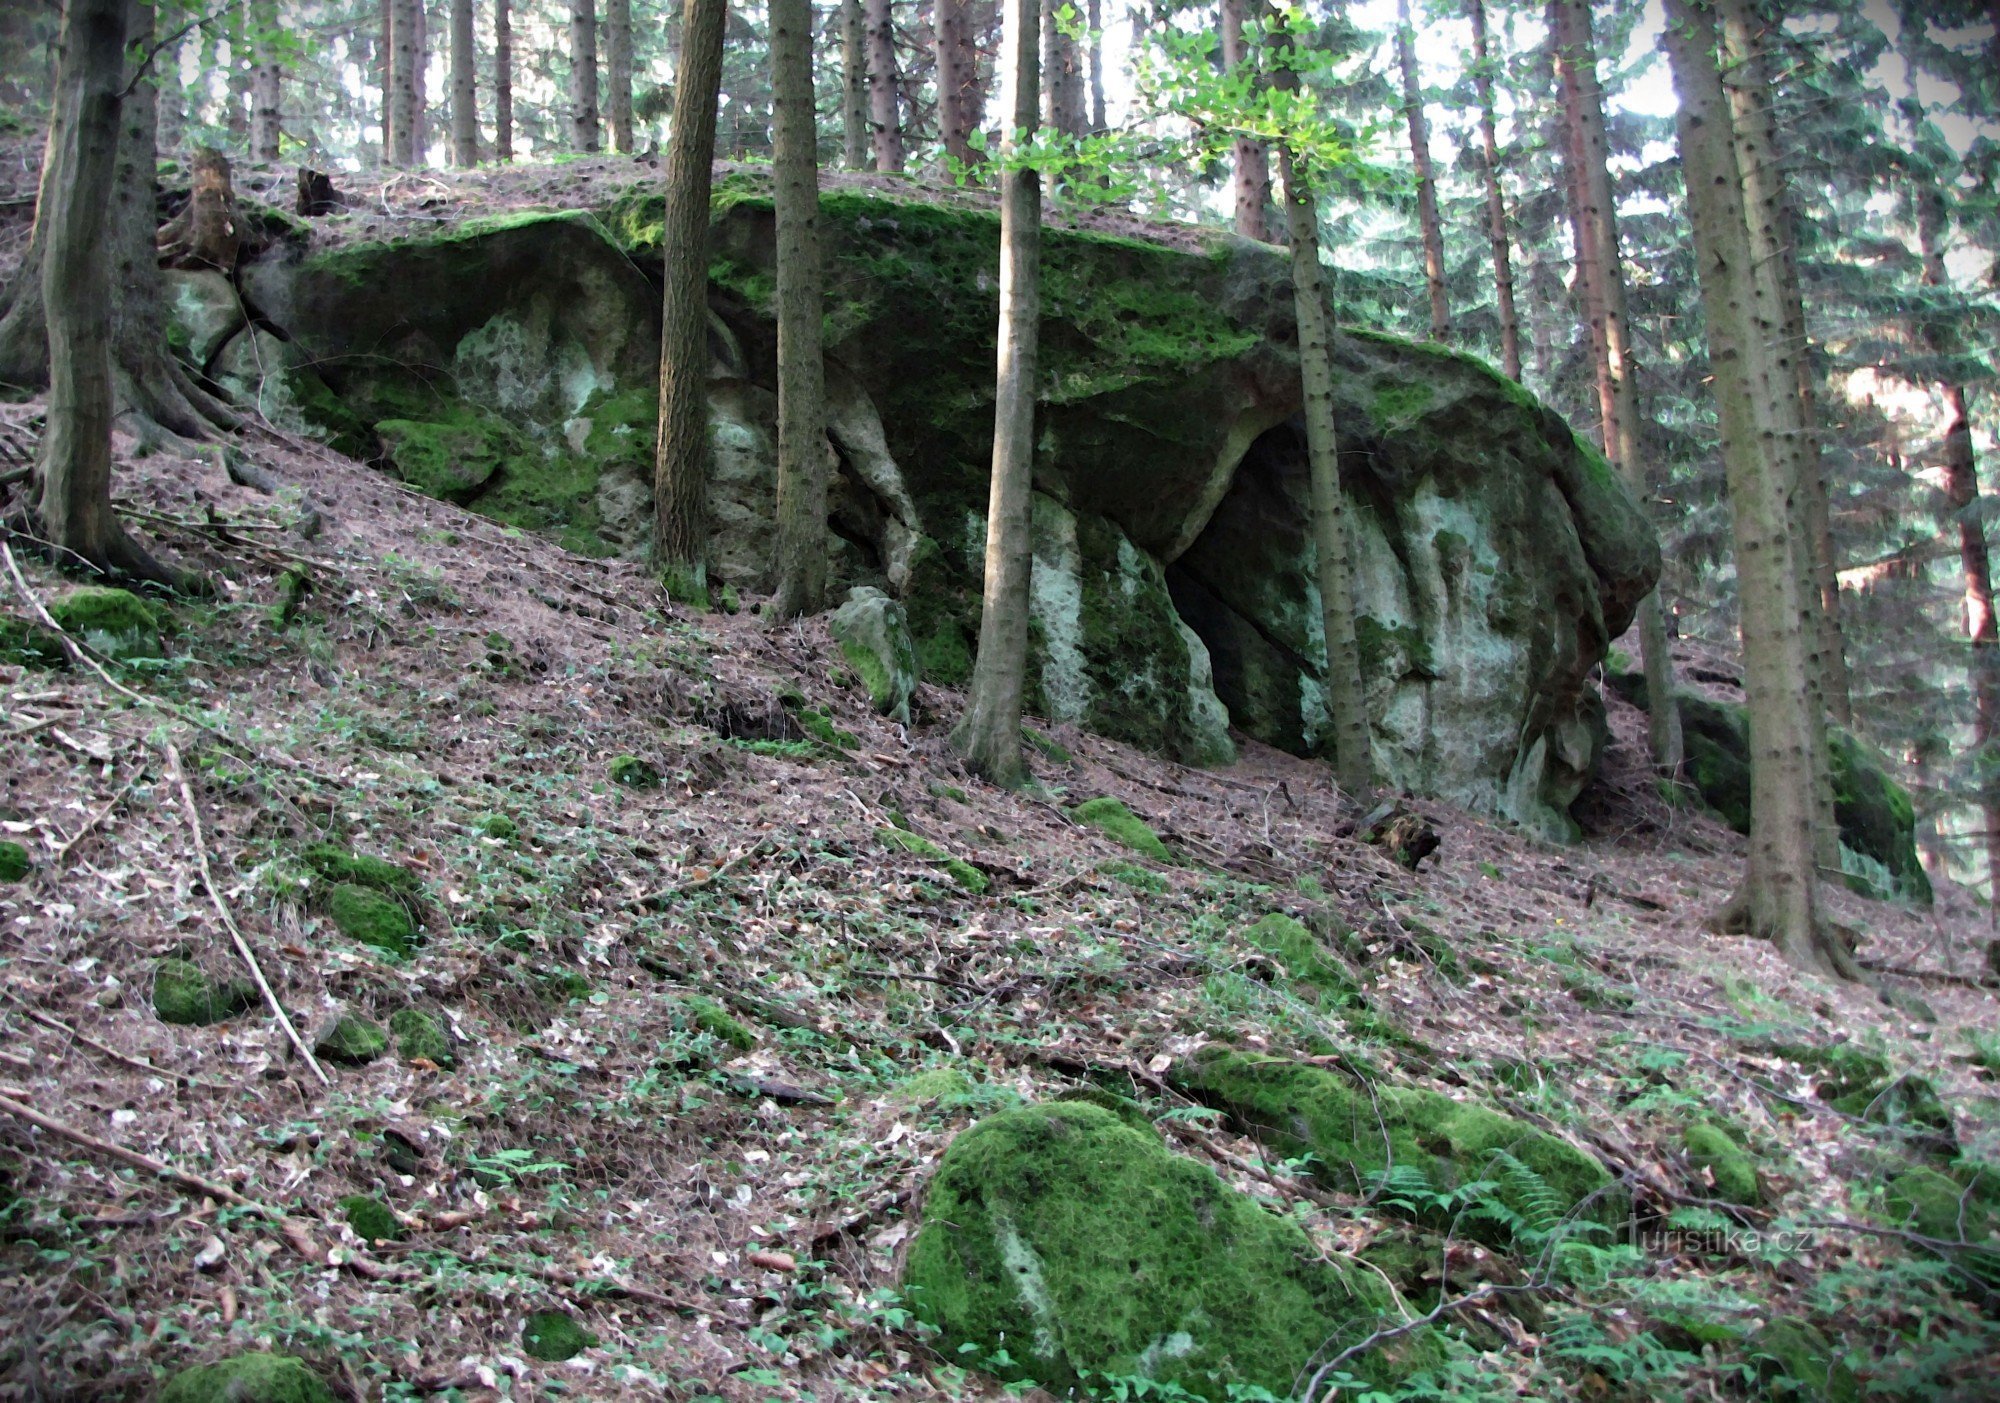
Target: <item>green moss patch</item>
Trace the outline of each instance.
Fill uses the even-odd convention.
[[[1756,1205],[1761,1199],[1755,1160],[1725,1131],[1712,1123],[1698,1122],[1685,1130],[1683,1141],[1690,1162],[1696,1170],[1705,1172],[1713,1183],[1716,1196],[1737,1204]]]
[[[347,1014],[341,1017],[319,1038],[314,1047],[315,1054],[323,1060],[346,1066],[361,1066],[376,1060],[388,1050],[388,1035],[375,1023],[359,1015]]]
[[[0,616],[0,663],[18,666],[51,669],[65,668],[69,662],[69,656],[58,638],[37,623],[8,616]]]
[[[244,1012],[257,1004],[260,995],[254,984],[244,979],[214,980],[198,965],[185,959],[171,958],[160,961],[154,968],[152,1000],[155,1013],[166,1023],[187,1026],[209,1026]]]
[[[360,1237],[368,1242],[401,1240],[405,1234],[401,1223],[391,1209],[378,1199],[363,1195],[354,1195],[340,1199],[338,1205],[349,1227]]]
[[[940,865],[959,887],[972,895],[985,895],[990,885],[985,874],[972,864],[953,857],[939,845],[920,835],[897,828],[885,827],[876,830],[876,837],[886,846],[904,851]]]
[[[1075,821],[1098,830],[1114,840],[1143,855],[1163,863],[1173,863],[1172,855],[1155,831],[1135,815],[1118,799],[1106,796],[1091,800],[1074,808],[1070,815]]]
[[[345,883],[390,893],[415,894],[421,887],[421,879],[411,870],[379,857],[357,854],[332,843],[318,843],[307,847],[300,855],[301,860],[320,878],[330,883]]]
[[[691,997],[682,1001],[692,1025],[723,1043],[740,1051],[748,1051],[755,1047],[758,1041],[756,1034],[718,1002],[706,998]]]
[[[1601,1164],[1566,1142],[1500,1112],[1429,1091],[1363,1083],[1359,1078],[1314,1066],[1210,1046],[1179,1067],[1174,1075],[1179,1088],[1226,1112],[1241,1129],[1286,1156],[1312,1155],[1314,1176],[1337,1191],[1359,1193],[1377,1188],[1386,1172],[1419,1173],[1434,1198],[1476,1182],[1490,1182],[1497,1210],[1461,1205],[1451,1210],[1413,1197],[1400,1204],[1412,1216],[1504,1248],[1515,1238],[1517,1223],[1543,1233],[1571,1214],[1607,1227],[1623,1221],[1626,1204]],[[1384,1203],[1398,1204],[1393,1184]]]
[[[103,655],[120,659],[158,659],[165,655],[161,636],[172,619],[166,610],[124,589],[86,585],[51,603],[48,613],[62,629],[84,641],[90,648]]]
[[[389,1018],[389,1031],[396,1039],[398,1054],[404,1061],[427,1060],[441,1067],[455,1066],[456,1058],[452,1043],[441,1020],[419,1009],[406,1008],[397,1011]]]
[[[597,1338],[565,1311],[536,1311],[527,1317],[522,1330],[522,1347],[530,1357],[543,1362],[563,1362],[598,1344]]]
[[[23,880],[31,869],[31,864],[27,850],[22,844],[9,840],[0,840],[0,882],[15,883]]]
[[[1270,913],[1251,925],[1242,933],[1247,942],[1277,958],[1292,979],[1326,996],[1359,998],[1360,990],[1346,969],[1328,957],[1315,936],[1304,924],[1284,913]]]
[[[1798,1319],[1775,1319],[1766,1324],[1746,1345],[1744,1355],[1763,1397],[1775,1403],[1859,1403],[1863,1395],[1859,1380],[1827,1337],[1816,1327]]]
[[[519,829],[516,821],[504,814],[495,813],[486,815],[478,819],[475,826],[483,836],[503,841],[508,841],[518,837]]]
[[[335,1403],[332,1391],[303,1361],[291,1356],[261,1353],[244,1355],[183,1370],[167,1383],[159,1395],[159,1403]]]
[[[407,958],[411,952],[415,936],[415,924],[403,905],[372,888],[352,883],[344,883],[333,888],[326,896],[326,914],[342,934],[358,942],[378,949],[397,958]]]
[[[1376,1274],[1320,1249],[1300,1228],[1225,1186],[1212,1170],[1173,1155],[1157,1136],[1096,1105],[1071,1100],[1004,1112],[985,1119],[950,1145],[929,1188],[922,1227],[908,1257],[904,1296],[921,1318],[940,1329],[944,1355],[1012,1380],[1033,1380],[1060,1396],[1103,1376],[1151,1379],[1205,1399],[1224,1400],[1233,1387],[1253,1386],[1287,1397],[1324,1340],[1360,1337],[1405,1318],[1393,1292]],[[1435,1344],[1418,1332],[1354,1360],[1354,1373],[1385,1385],[1436,1359]]]
[[[614,783],[626,788],[649,789],[658,787],[662,780],[658,770],[645,760],[629,755],[621,755],[614,758],[607,767],[607,776]]]

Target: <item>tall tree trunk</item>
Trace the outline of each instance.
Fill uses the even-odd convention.
[[[428,165],[429,119],[427,89],[427,73],[429,52],[427,0],[409,0],[412,22],[414,60],[409,79],[412,96],[412,144],[415,164]]]
[[[1588,0],[1556,0],[1557,54],[1575,169],[1573,184],[1579,198],[1577,223],[1587,316],[1597,354],[1603,445],[1636,498],[1642,502],[1649,496],[1642,445],[1641,420],[1614,195],[1608,170],[1608,147]],[[1654,700],[1648,710],[1649,741],[1656,767],[1669,779],[1680,775],[1683,742],[1661,597],[1657,589],[1640,602],[1638,616],[1648,697]]]
[[[570,29],[572,148],[580,152],[597,152],[601,143],[598,101],[597,22],[594,0],[570,0]]]
[[[1430,330],[1433,340],[1446,340],[1450,332],[1450,318],[1445,285],[1445,259],[1435,180],[1408,0],[1399,0],[1397,42],[1404,94],[1405,115],[1418,185],[1418,210],[1430,311]]]
[[[1070,0],[1042,0],[1044,84],[1049,126],[1064,135],[1081,136],[1085,129],[1085,87],[1082,54],[1077,40],[1066,32],[1060,17],[1061,10],[1070,7]]]
[[[102,252],[118,156],[128,0],[69,0],[64,17],[55,106],[37,213],[47,228],[41,272],[51,368],[47,418],[31,493],[41,534],[66,562],[79,561],[98,570],[172,583],[173,577],[127,536],[113,511],[110,496],[113,390],[110,346],[111,288]]]
[[[510,163],[514,158],[513,89],[513,60],[510,0],[494,0],[494,101],[495,135],[494,158],[499,162]]]
[[[1956,382],[1940,386],[1949,419],[1942,446],[1945,497],[1957,526],[1964,597],[1963,622],[1971,653],[1969,675],[1974,701],[1974,769],[1980,776],[1980,801],[1990,894],[2000,909],[2000,626],[1996,626],[1991,566],[1966,389]],[[1925,285],[1940,289],[1950,286],[1943,253],[1948,217],[1945,194],[1933,184],[1914,191]],[[1935,355],[1958,351],[1954,335],[1933,325],[1920,333],[1923,344]]]
[[[935,0],[934,11],[937,86],[940,138],[948,157],[969,169],[981,157],[969,142],[981,119],[977,53],[973,45],[968,0]]]
[[[1101,0],[1087,0],[1086,19],[1089,31],[1088,66],[1090,105],[1090,130],[1095,133],[1108,132],[1108,122],[1103,68]]]
[[[251,32],[249,40],[254,61],[251,84],[250,154],[252,161],[274,163],[281,159],[282,117],[282,68],[274,53],[278,16],[275,6],[267,3],[254,6],[250,13]]]
[[[906,159],[899,113],[899,90],[892,0],[865,0],[864,10],[869,94],[869,115],[872,132],[875,167],[878,173],[901,173]]]
[[[824,608],[827,570],[827,478],[829,469],[824,388],[816,111],[813,82],[812,0],[770,0],[770,49],[772,72],[776,253],[778,424],[776,583],[770,612],[781,621]]]
[[[393,61],[390,67],[390,98],[391,164],[400,167],[413,167],[419,162],[417,72],[423,59],[417,26],[418,0],[389,0],[392,7],[392,45]]]
[[[1491,56],[1484,0],[1468,0],[1474,41],[1474,75],[1479,104],[1489,235],[1492,248],[1497,312],[1501,340],[1503,371],[1518,382],[1522,373],[1518,316],[1515,304],[1508,217],[1501,185]]]
[[[1753,20],[1746,0],[1716,0],[1722,35],[1722,69],[1751,245],[1752,273],[1757,290],[1758,331],[1772,382],[1769,387],[1770,451],[1787,487],[1797,568],[1801,571],[1798,594],[1808,659],[1808,684],[1815,739],[1809,750],[1816,796],[1815,845],[1822,871],[1840,872],[1840,846],[1827,733],[1827,673],[1840,659],[1840,640],[1818,605],[1823,586],[1838,599],[1829,538],[1824,582],[1814,566],[1814,540],[1829,528],[1824,479],[1819,460],[1815,402],[1788,200],[1772,122],[1769,85],[1760,48],[1760,23]]]
[[[1271,178],[1267,148],[1263,143],[1241,135],[1233,140],[1234,227],[1238,235],[1261,242],[1271,242],[1268,216],[1271,200]],[[1234,69],[1249,57],[1243,31],[1249,0],[1220,0],[1220,30],[1222,57],[1225,68]]]
[[[1027,776],[1021,753],[1021,720],[1028,637],[1037,344],[1040,309],[1040,186],[1037,171],[1013,167],[1006,159],[1023,139],[1033,140],[1040,108],[1037,0],[1003,0],[1005,11],[1001,62],[1003,123],[1000,172],[1001,234],[994,441],[986,538],[980,635],[966,712],[952,732],[951,744],[971,770],[998,784],[1017,787]]]
[[[1680,101],[1676,119],[1720,418],[1739,587],[1745,694],[1751,723],[1751,832],[1745,881],[1718,919],[1725,929],[1739,929],[1771,939],[1785,958],[1803,967],[1858,979],[1863,973],[1823,920],[1819,909],[1814,828],[1817,810],[1811,749],[1815,732],[1809,682],[1809,647],[1801,623],[1802,576],[1783,466],[1772,450],[1776,434],[1768,411],[1777,383],[1760,327],[1776,319],[1762,315],[1730,113],[1718,62],[1715,12],[1701,0],[1667,0],[1666,40]]]
[[[454,163],[463,169],[477,165],[479,139],[476,75],[476,38],[474,18],[474,0],[451,0],[451,62],[452,66],[451,125]]]
[[[664,269],[660,399],[656,467],[656,518],[652,565],[671,596],[707,607],[707,487],[711,458],[707,411],[709,369],[707,279],[712,170],[727,0],[685,0],[676,96],[666,159],[662,247]]]
[[[614,149],[622,154],[631,154],[634,148],[633,123],[633,55],[630,0],[606,0],[605,16],[606,78],[608,84],[607,111]]]
[[[250,44],[250,33],[253,27],[250,16],[250,0],[236,0],[228,8],[226,22],[230,60],[225,79],[224,127],[231,149],[246,149],[250,139],[251,85],[255,63]]]
[[[378,72],[381,101],[381,160],[384,165],[396,165],[396,140],[394,130],[398,93],[396,73],[396,19],[401,0],[379,0],[379,41],[377,45]]]
[[[841,0],[839,10],[842,53],[842,89],[841,112],[844,167],[850,170],[866,170],[870,161],[869,108],[866,31],[862,0]]]

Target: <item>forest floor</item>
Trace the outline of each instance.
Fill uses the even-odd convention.
[[[1484,1398],[1741,1397],[1742,1369],[1684,1325],[1811,1314],[1870,1376],[1905,1397],[1982,1399],[1995,1336],[1966,1283],[1921,1242],[1882,1226],[1871,1166],[1898,1133],[1826,1106],[1790,1046],[1862,1045],[1937,1086],[1967,1154],[2000,1159],[2000,989],[1983,985],[1986,911],[1946,882],[1929,910],[1829,894],[1867,959],[1937,1014],[1915,1022],[1866,989],[1801,975],[1763,944],[1703,929],[1742,869],[1743,841],[1708,816],[1663,802],[1644,767],[1640,714],[1611,699],[1614,741],[1577,845],[1558,848],[1438,803],[1410,800],[1444,842],[1414,874],[1349,834],[1358,815],[1318,765],[1253,744],[1232,768],[1200,772],[1063,729],[1034,750],[1035,793],[1002,792],[965,777],[943,742],[962,695],[925,685],[908,728],[874,717],[819,620],[785,626],[669,606],[638,566],[580,557],[416,493],[315,445],[256,433],[246,451],[286,487],[271,496],[232,484],[217,454],[120,456],[118,498],[132,524],[216,583],[212,598],[176,604],[166,660],[52,671],[0,666],[0,832],[30,849],[28,878],[0,888],[0,1398],[143,1398],[173,1369],[251,1347],[300,1353],[355,1398],[998,1398],[1003,1390],[933,1351],[894,1295],[927,1174],[952,1136],[986,1111],[1096,1081],[1139,1099],[1176,1145],[1342,1249],[1381,1227],[1173,1095],[1162,1073],[1212,1038],[1285,1052],[1322,1038],[1394,1080],[1479,1098],[1574,1139],[1626,1179],[1648,1221],[1713,1193],[1680,1147],[1690,1117],[1718,1117],[1744,1134],[1763,1169],[1769,1206],[1745,1217],[1792,1240],[1635,1250],[1623,1271],[1559,1291],[1540,1327],[1489,1320],[1511,1344],[1483,1359]],[[426,1010],[449,1027],[451,1054],[311,1068],[263,1005],[207,1028],[162,1023],[151,1002],[161,960],[186,957],[219,978],[247,975],[224,909],[309,1045],[341,1015]],[[415,871],[422,944],[403,962],[345,939],[285,875],[324,839]],[[1374,1042],[1297,994],[1240,932],[1274,910],[1352,939],[1370,1005],[1404,1037]],[[1150,861],[1069,819],[1072,804],[1115,795],[1161,834],[1174,860]],[[596,1343],[562,1364],[523,1352],[525,1317],[569,1311]],[[17,545],[0,591],[23,620],[70,586]],[[906,824],[984,874],[984,896],[878,835]],[[344,1222],[343,1198],[385,1201],[400,1236],[366,1243]],[[853,743],[798,740],[780,696],[797,691]],[[36,405],[0,406],[0,461],[33,441]],[[613,783],[614,758],[650,764],[657,788]],[[311,585],[281,622],[285,580]],[[134,1171],[124,1150],[184,1176]]]

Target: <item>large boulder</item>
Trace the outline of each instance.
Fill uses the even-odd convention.
[[[1324,651],[1307,523],[1294,302],[1285,258],[1261,244],[1178,229],[1172,245],[1079,229],[1046,233],[1033,520],[1030,709],[1195,764],[1228,760],[1231,728],[1305,755],[1325,747]],[[1587,678],[1658,573],[1658,546],[1640,510],[1609,468],[1527,392],[1470,356],[1352,331],[1335,339],[1343,479],[1354,506],[1361,645],[1379,770],[1390,783],[1466,803],[1558,838],[1603,745],[1601,705]],[[644,270],[658,265],[661,195],[637,186],[595,214],[533,214],[259,263],[244,280],[258,311],[287,330],[332,393],[299,401],[406,478],[486,513],[596,552],[642,552],[649,523],[658,298]],[[998,216],[977,199],[831,189],[824,198],[828,436],[836,452],[827,537],[837,584],[881,587],[904,603],[925,677],[948,686],[965,680],[976,635],[992,436]],[[745,592],[768,588],[775,493],[775,235],[765,177],[736,172],[717,186],[710,264],[711,575]]]
[[[1088,1101],[1063,1101],[991,1115],[953,1141],[931,1183],[905,1274],[905,1296],[920,1317],[941,1331],[945,1356],[1014,1379],[1032,1379],[1060,1396],[1088,1379],[1147,1379],[1220,1401],[1244,1385],[1291,1397],[1327,1344],[1348,1345],[1407,1318],[1399,1300],[1375,1272],[1321,1249],[1301,1228],[1224,1185],[1212,1170],[1171,1154],[1155,1133]],[[1435,1345],[1418,1333],[1363,1354],[1346,1367],[1372,1382],[1386,1384],[1435,1359]]]

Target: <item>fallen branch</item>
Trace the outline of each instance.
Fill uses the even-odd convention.
[[[163,743],[171,776],[178,787],[195,844],[197,861],[204,886],[219,917],[231,936],[237,951],[249,969],[265,1001],[277,1019],[289,1040],[322,1084],[330,1084],[330,1079],[296,1029],[271,988],[259,963],[224,902],[211,870],[195,799],[184,773],[177,748],[169,741]]]
[[[110,1058],[149,1074],[208,1089],[226,1091],[235,1090],[228,1084],[210,1081],[157,1066],[142,1058],[125,1053],[28,1004],[10,990],[0,989],[0,993],[14,1003],[30,1018],[48,1028],[75,1040]]]
[[[128,781],[105,805],[88,818],[86,822],[78,831],[59,846],[53,855],[52,864],[59,867],[71,851],[100,825],[123,800],[135,781]]]
[[[173,1167],[144,1154],[102,1139],[78,1128],[44,1115],[10,1096],[0,1095],[0,1109],[45,1131],[104,1157],[146,1172],[233,1206],[257,1212],[279,1222],[285,1217],[276,1210],[250,1200],[229,1186]]]

